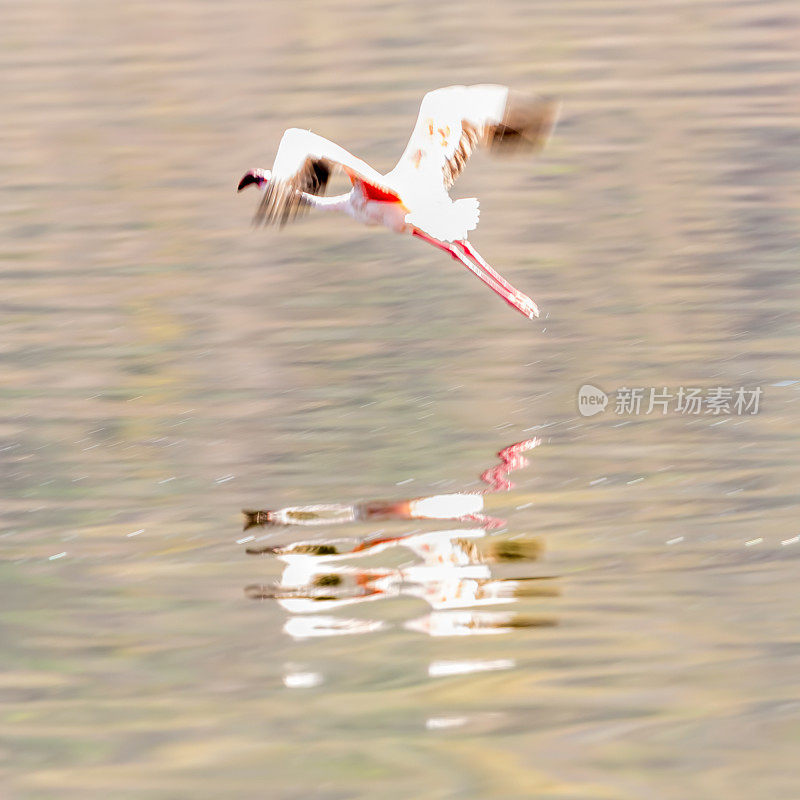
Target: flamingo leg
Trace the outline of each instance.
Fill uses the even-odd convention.
[[[456,242],[467,254],[474,261],[479,265],[484,272],[492,276],[494,279],[508,290],[518,296],[522,301],[527,303],[533,316],[538,318],[540,314],[537,304],[530,298],[517,290],[488,264],[467,239]]]
[[[441,241],[415,228],[412,233],[419,238],[447,252],[455,259],[461,263],[509,304],[529,319],[539,316],[539,311],[535,303],[523,293],[517,290],[485,262],[470,245],[466,245],[464,241],[452,243]]]

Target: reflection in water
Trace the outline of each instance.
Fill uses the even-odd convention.
[[[329,616],[320,616],[316,615],[304,617],[291,617],[284,626],[284,632],[298,640],[309,638],[374,632],[385,626],[379,621],[340,618]]]
[[[434,636],[452,636],[505,633],[518,628],[555,625],[550,617],[504,611],[476,611],[471,609],[515,603],[522,598],[550,597],[558,593],[551,576],[530,575],[530,567],[539,557],[543,546],[539,538],[488,534],[506,522],[484,514],[484,495],[513,488],[508,473],[528,465],[524,453],[540,444],[540,439],[527,439],[499,451],[500,463],[484,471],[480,477],[489,486],[483,491],[435,495],[395,501],[371,501],[352,505],[322,504],[271,510],[245,511],[245,530],[255,526],[320,526],[379,520],[448,520],[471,526],[390,536],[383,533],[362,539],[345,538],[291,542],[285,545],[251,546],[247,553],[275,555],[286,567],[276,584],[247,586],[244,593],[254,599],[275,599],[291,616],[283,630],[295,639],[374,632],[384,626],[381,621],[343,618],[320,614],[350,605],[383,598],[410,596],[426,601],[432,613],[406,622],[405,628]],[[382,566],[362,567],[349,562],[395,549],[401,547],[415,555],[415,563],[398,567]],[[521,575],[496,574],[502,565],[510,564],[521,565]]]
[[[319,673],[307,671],[292,671],[286,673],[283,677],[283,682],[286,688],[312,688],[321,684],[323,679]]]
[[[432,662],[429,666],[428,673],[430,677],[445,677],[491,671],[511,669],[517,664],[514,659],[496,659],[494,660],[476,660],[456,661],[444,660]]]
[[[513,485],[508,478],[508,473],[528,465],[523,453],[541,444],[541,440],[536,437],[510,445],[498,452],[499,464],[488,469],[481,474],[481,479],[489,485],[487,489],[477,492],[442,494],[397,501],[370,501],[353,505],[333,504],[322,504],[271,510],[243,510],[245,518],[244,531],[256,526],[293,525],[308,526],[342,524],[357,521],[433,519],[448,519],[463,522],[478,522],[483,528],[501,527],[505,521],[482,515],[484,494],[512,489]]]

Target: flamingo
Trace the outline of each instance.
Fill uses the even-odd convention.
[[[537,151],[544,145],[556,121],[559,105],[553,98],[526,96],[499,85],[449,86],[429,92],[423,98],[414,130],[397,165],[385,175],[338,145],[310,131],[291,127],[284,132],[271,170],[258,168],[247,171],[238,184],[239,191],[253,184],[263,193],[253,221],[257,225],[276,223],[282,226],[296,215],[311,208],[344,213],[365,225],[382,225],[395,232],[412,235],[450,254],[507,302],[529,319],[540,317],[537,305],[494,270],[468,241],[468,233],[476,228],[479,216],[478,198],[451,199],[448,193],[476,146],[485,146],[494,151]],[[325,188],[333,172],[343,171],[353,184],[351,192],[325,198]]]

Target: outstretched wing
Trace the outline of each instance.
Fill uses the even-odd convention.
[[[559,103],[554,98],[528,96],[499,85],[448,86],[429,92],[423,98],[415,127],[406,148],[397,165],[385,178],[400,190],[439,186],[446,190],[450,188],[463,170],[470,155],[477,146],[485,146],[497,151],[537,150],[544,146],[557,118]]]
[[[280,143],[268,183],[254,217],[254,224],[276,223],[283,225],[308,206],[303,199],[303,193],[323,195],[330,177],[335,171],[344,170],[352,180],[359,180],[379,188],[385,187],[382,176],[365,162],[357,158],[338,145],[318,135],[306,130],[291,128],[285,131]]]

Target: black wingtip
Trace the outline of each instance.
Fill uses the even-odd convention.
[[[561,104],[558,98],[550,96],[531,96],[510,90],[502,122],[491,130],[489,144],[492,149],[512,152],[518,149],[531,149],[538,152],[545,146],[557,122]]]
[[[253,527],[262,527],[268,524],[270,520],[270,512],[263,510],[243,510],[242,513],[245,516],[243,530],[246,531]]]

